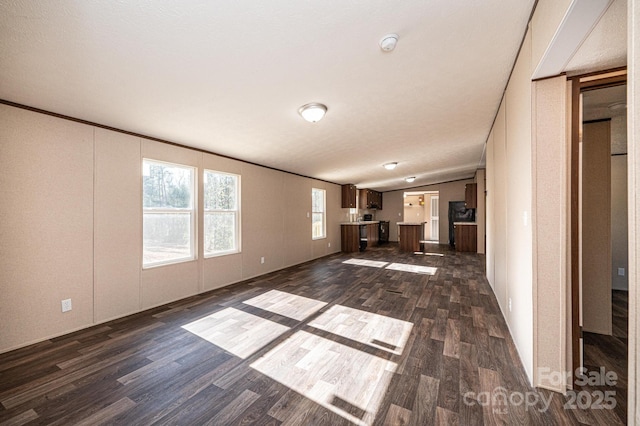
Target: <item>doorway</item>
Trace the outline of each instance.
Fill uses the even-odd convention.
[[[421,240],[427,243],[439,243],[440,234],[439,207],[439,191],[412,191],[404,193],[404,203],[403,222],[423,223]]]
[[[583,366],[587,372],[601,372],[603,368],[617,376],[617,384],[606,389],[591,388],[575,384],[576,388],[614,392],[617,407],[611,413],[624,423],[626,418],[627,398],[627,384],[628,280],[628,243],[626,137],[626,70],[615,70],[604,74],[573,78],[572,175],[572,209],[571,218],[572,240],[572,358],[573,370]]]

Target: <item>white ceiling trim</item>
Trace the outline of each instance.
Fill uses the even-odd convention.
[[[534,72],[532,78],[537,79],[558,75],[562,73],[571,59],[599,21],[614,0],[573,0],[556,32]]]

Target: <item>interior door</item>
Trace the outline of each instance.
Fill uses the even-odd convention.
[[[432,195],[431,198],[430,223],[430,240],[437,241],[439,240],[439,195]]]

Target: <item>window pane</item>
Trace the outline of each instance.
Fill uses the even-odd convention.
[[[213,213],[205,213],[204,222],[205,230],[205,234],[204,248],[205,254],[214,254],[219,252],[236,251],[236,216],[235,212],[215,212]]]
[[[324,195],[323,190],[318,190],[314,189],[313,191],[312,189],[312,211],[316,212],[320,212],[324,211]]]
[[[209,172],[204,172],[204,210],[236,210],[237,206],[237,176],[233,175]]]
[[[149,213],[145,212],[143,216],[143,244],[144,248],[143,257],[143,264],[149,264],[193,257],[191,247],[190,237],[191,223],[191,213]]]
[[[325,190],[321,189],[312,188],[312,238],[322,238],[326,237],[325,232]]]
[[[143,206],[146,208],[192,208],[192,198],[191,193],[193,186],[193,169],[189,167],[184,167],[148,161],[143,161]]]
[[[313,213],[312,226],[312,237],[315,238],[324,236],[323,221],[323,217],[324,217],[323,213]]]

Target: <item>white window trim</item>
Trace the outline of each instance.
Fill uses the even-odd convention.
[[[312,212],[311,216],[312,222],[312,240],[319,240],[327,238],[326,225],[326,190],[319,188],[312,188],[312,209],[311,207]],[[322,224],[322,236],[313,236],[313,217],[314,213],[322,213],[323,217]],[[313,191],[321,191],[323,195],[323,212],[315,212],[313,209]]]
[[[241,227],[240,223],[241,217],[241,175],[238,174],[225,172],[208,169],[203,169],[203,186],[204,184],[204,174],[208,172],[232,176],[236,176],[237,182],[236,186],[237,192],[237,197],[236,199],[237,203],[236,210],[234,212],[236,217],[235,224],[236,248],[231,250],[221,251],[213,253],[208,253],[203,249],[203,257],[207,259],[217,257],[241,253],[242,251],[241,245],[242,241],[241,234]],[[204,200],[203,202],[203,222],[207,213],[211,213],[222,212],[227,213],[231,210],[207,210],[204,206]],[[206,241],[204,234],[203,235],[203,241]],[[203,191],[204,193],[204,186]]]
[[[144,208],[144,202],[141,203],[142,207],[142,224],[144,230],[144,214],[167,214],[190,213],[190,247],[191,255],[164,261],[159,261],[144,264],[144,234],[141,235],[142,245],[142,251],[141,255],[142,261],[142,269],[149,269],[157,267],[193,261],[197,260],[197,234],[196,230],[197,198],[196,194],[197,182],[197,168],[193,166],[169,162],[148,158],[143,158],[142,165],[144,169],[144,162],[160,164],[187,169],[191,169],[193,178],[191,191],[192,193],[191,200],[192,208],[160,208],[154,207]],[[141,196],[144,197],[144,180],[141,178]]]

